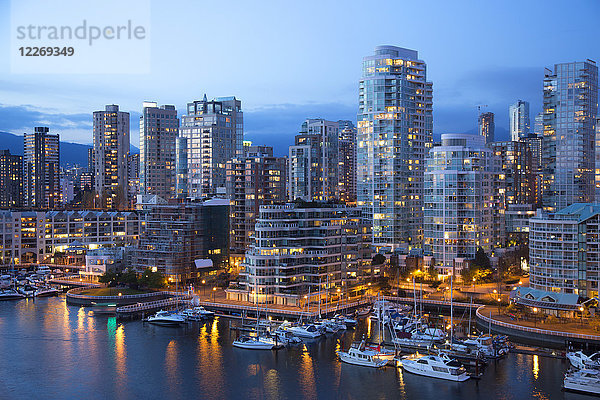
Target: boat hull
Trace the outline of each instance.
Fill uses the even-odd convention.
[[[251,343],[234,341],[232,346],[239,348],[253,350],[272,350],[274,347],[274,345],[266,343],[254,342]]]
[[[347,353],[343,352],[337,352],[338,356],[342,362],[355,365],[376,368],[381,368],[387,364],[387,360],[372,361],[366,360],[360,360],[353,357],[350,357]]]
[[[153,319],[148,319],[148,323],[161,326],[172,326],[174,327],[179,326],[185,322],[182,321],[173,321],[169,320],[157,319],[151,320]]]
[[[466,381],[470,377],[466,374],[456,375],[447,374],[428,369],[427,370],[419,368],[418,364],[406,360],[402,360],[398,362],[401,367],[407,372],[418,375],[439,379],[441,379],[458,382]]]
[[[570,391],[588,394],[600,395],[600,386],[583,385],[579,383],[575,382],[572,382],[565,380],[564,385],[564,389]]]

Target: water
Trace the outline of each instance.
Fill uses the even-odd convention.
[[[117,322],[115,318],[94,316],[86,309],[66,305],[64,297],[0,302],[0,399],[289,399],[487,399],[585,399],[589,396],[561,392],[562,377],[567,367],[566,361],[542,357],[514,354],[489,366],[481,381],[471,380],[464,383],[447,382],[409,374],[392,367],[379,370],[339,363],[334,352],[342,346],[346,347],[370,328],[363,324],[353,331],[304,345],[275,352],[235,349],[230,345],[237,332],[229,331],[229,320],[221,318],[210,322],[192,324],[183,328],[159,327],[137,321]]]

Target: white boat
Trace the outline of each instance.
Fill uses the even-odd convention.
[[[393,360],[396,356],[397,354],[395,350],[385,348],[385,347],[379,344],[375,344],[371,343],[372,344],[365,344],[364,347],[365,350],[369,350],[375,352],[378,358],[383,359],[389,361]]]
[[[333,317],[333,321],[334,320],[345,326],[344,329],[348,329],[348,328],[356,326],[358,322],[357,321],[356,319],[346,316],[338,314]]]
[[[419,327],[423,327],[424,325],[420,317],[414,316],[411,317],[407,316],[403,316],[393,324],[394,330],[398,332],[410,332]]]
[[[347,352],[341,351],[337,351],[337,355],[339,356],[340,360],[346,363],[362,366],[377,368],[384,367],[387,363],[389,361],[378,357],[377,352],[371,350],[361,349],[364,342],[360,344],[353,344]]]
[[[212,311],[207,310],[203,307],[201,306],[197,306],[193,308],[194,312],[198,313],[199,314],[204,318],[211,318],[215,316],[215,313]]]
[[[270,338],[260,336],[254,337],[244,335],[233,341],[233,346],[240,348],[246,349],[263,350],[271,350],[276,348],[281,347],[281,344]]]
[[[203,315],[195,310],[190,308],[189,308],[182,311],[181,311],[180,315],[184,317],[186,320],[191,321],[200,321],[204,319]]]
[[[18,292],[14,289],[3,289],[1,290],[0,291],[0,300],[7,300],[22,299],[26,297],[26,296]]]
[[[33,297],[36,291],[36,289],[35,287],[28,284],[18,288],[17,291],[27,297]]]
[[[567,352],[566,357],[572,366],[578,369],[591,368],[600,368],[600,353],[595,353],[589,356],[588,356],[581,351],[575,352]]]
[[[292,334],[301,338],[316,338],[322,336],[322,330],[318,329],[316,325],[312,324],[306,324],[308,325],[295,326],[291,326],[286,328],[288,332],[291,332]]]
[[[158,325],[169,326],[178,326],[185,323],[185,318],[181,315],[177,313],[166,311],[161,310],[154,315],[147,318],[147,322]]]
[[[60,292],[59,290],[51,287],[41,287],[37,288],[34,294],[35,297],[49,297],[54,296],[59,294]]]
[[[581,369],[576,371],[568,372],[565,374],[563,386],[565,390],[574,391],[589,394],[600,395],[600,371],[589,369]]]
[[[435,378],[461,382],[470,378],[463,366],[456,360],[451,358],[444,354],[436,355],[417,355],[403,357],[398,360],[398,366],[402,367],[405,371],[419,375]]]
[[[465,354],[475,354],[479,353],[487,358],[495,359],[506,355],[510,351],[508,344],[498,341],[494,341],[494,338],[490,335],[483,335],[481,336],[472,338],[468,338],[462,341],[456,341],[451,344],[451,349]]]
[[[411,337],[412,339],[423,340],[427,340],[437,342],[445,340],[446,336],[445,332],[440,329],[434,328],[427,328],[420,330],[413,330]]]
[[[289,345],[302,343],[302,340],[298,337],[294,335],[286,330],[277,328],[274,333],[277,337],[277,341],[282,344]]]

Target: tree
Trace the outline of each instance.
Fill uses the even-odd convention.
[[[386,261],[386,257],[383,255],[379,253],[375,255],[372,260],[372,266],[376,266],[384,264]]]
[[[100,283],[104,283],[108,285],[109,286],[115,286],[118,282],[118,274],[113,271],[107,271],[97,279]]]
[[[165,286],[165,278],[163,274],[159,272],[154,272],[148,268],[141,275],[138,281],[139,285],[149,288],[161,288]]]
[[[476,253],[474,261],[474,266],[486,269],[490,269],[491,268],[491,264],[489,259],[487,255],[481,247],[479,247]]]
[[[137,274],[134,270],[130,269],[127,270],[127,271],[121,274],[119,278],[119,282],[124,285],[126,285],[130,287],[137,287],[138,285],[138,278]]]

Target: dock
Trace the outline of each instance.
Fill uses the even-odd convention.
[[[178,294],[174,297],[165,299],[133,304],[119,307],[116,310],[117,318],[128,319],[144,318],[145,315],[153,313],[160,310],[167,310],[179,306],[187,308],[191,305],[192,296],[187,294]]]

